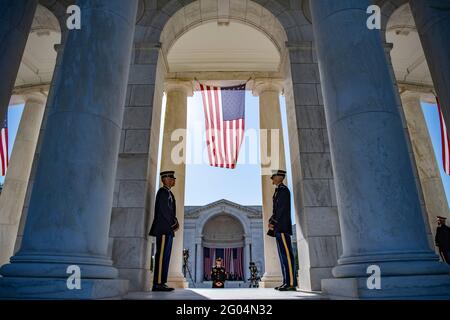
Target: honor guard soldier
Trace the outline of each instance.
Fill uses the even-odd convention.
[[[436,245],[439,249],[439,252],[443,260],[448,264],[450,264],[450,259],[449,255],[450,247],[450,229],[446,224],[446,217],[438,216],[437,218],[437,222],[438,226],[436,232],[435,241]]]
[[[155,203],[154,220],[149,235],[156,237],[156,246],[155,263],[153,285],[152,291],[173,291],[174,289],[170,288],[166,285],[167,279],[173,239],[175,232],[180,228],[176,216],[176,201],[171,189],[175,184],[176,179],[173,171],[163,171],[160,175],[163,185],[158,191],[156,197]]]
[[[276,238],[276,240],[283,276],[283,284],[275,289],[281,291],[296,291],[297,283],[295,263],[291,242],[292,231],[291,210],[290,192],[286,185],[282,184],[286,176],[286,171],[280,170],[275,170],[271,176],[272,184],[277,187],[273,196],[273,214],[269,220],[269,230],[267,234],[268,235]]]
[[[224,286],[226,278],[226,272],[224,267],[222,267],[222,257],[221,259],[220,257],[215,260],[216,264],[212,269],[211,274],[211,278],[213,282],[213,284],[212,288],[224,288]]]

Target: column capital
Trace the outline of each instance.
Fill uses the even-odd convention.
[[[422,102],[434,104],[436,103],[436,98],[434,93],[429,91],[422,91],[417,89],[419,88],[414,88],[404,87],[400,86],[400,94],[402,101],[408,100],[409,99],[413,99],[418,100]]]
[[[35,102],[44,104],[46,101],[48,96],[48,92],[40,90],[41,91],[36,91],[36,89],[33,89],[33,91],[29,90],[18,89],[17,91],[16,88],[12,95],[10,101],[10,105],[21,104],[27,104],[25,103],[34,101]]]
[[[271,91],[275,91],[279,94],[282,94],[284,89],[283,82],[281,79],[264,78],[266,79],[256,79],[252,81],[252,92],[254,96],[260,96],[262,92]]]
[[[407,90],[401,90],[400,95],[402,99],[407,98],[415,98],[420,99],[422,94],[422,93],[417,91],[411,90],[405,89]]]
[[[48,94],[41,92],[32,92],[24,94],[23,93],[23,98],[25,102],[25,103],[32,102],[36,102],[44,104],[47,99],[48,95]]]
[[[184,93],[189,97],[193,97],[194,89],[193,82],[191,81],[176,79],[169,79],[165,81],[164,85],[164,89],[167,93],[175,91],[180,91]]]

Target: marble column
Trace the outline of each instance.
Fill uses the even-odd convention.
[[[38,0],[21,1],[13,0],[3,0],[0,5],[0,69],[2,73],[2,80],[0,83],[0,123],[3,123],[17,76],[20,65],[30,31],[37,6]]]
[[[118,271],[113,266],[107,252],[114,185],[127,84],[138,1],[106,0],[78,0],[83,16],[81,30],[69,31],[64,50],[62,61],[56,79],[53,103],[49,111],[36,177],[32,192],[21,248],[8,265],[3,266],[0,270],[0,297],[15,298],[59,298],[87,299],[115,297],[126,292],[128,281],[118,279]],[[76,266],[74,276],[80,276],[81,286],[74,289],[66,284],[71,281],[68,266]]]
[[[393,43],[384,43],[384,46],[386,57],[388,64],[388,69],[391,76],[392,84],[394,88],[396,102],[401,117],[409,152],[415,178],[415,181],[418,193],[421,200],[422,215],[424,220],[428,239],[431,248],[434,248],[434,237],[432,240],[432,234],[431,227],[436,219],[429,221],[428,210],[424,202],[424,194],[422,181],[419,175],[419,163],[422,160],[417,158],[417,154],[413,150],[412,136],[415,132],[411,129],[412,123],[407,121],[405,114],[405,111],[400,94],[400,90],[396,78],[392,61],[391,52],[393,48]],[[432,199],[428,199],[428,201],[433,201]]]
[[[438,164],[423,113],[421,105],[421,93],[412,91],[404,91],[401,95],[404,113],[407,123],[411,138],[412,147],[416,161],[417,168],[424,199],[432,234],[434,239],[437,226],[436,223],[436,215],[444,216],[450,219],[450,214],[446,196],[441,177]]]
[[[173,242],[168,279],[168,285],[177,288],[184,288],[188,287],[188,283],[183,275],[182,270],[183,261],[182,257],[183,247],[185,185],[186,151],[187,106],[187,98],[193,95],[193,86],[191,81],[168,80],[166,84],[165,90],[167,97],[161,156],[161,171],[174,170],[177,179],[175,187],[172,190],[176,199],[177,207],[177,217],[180,227],[176,233]]]
[[[443,107],[443,112],[446,123],[450,124],[450,36],[450,0],[411,0],[409,1],[425,55],[431,74],[437,94]]]
[[[243,268],[245,278],[244,280],[246,283],[251,276],[249,266],[251,261],[250,244],[251,243],[246,237],[245,241],[244,254],[244,264]]]
[[[35,152],[45,108],[46,95],[39,93],[33,93],[25,96],[25,105],[11,156],[9,165],[2,192],[0,196],[0,266],[9,262],[9,259],[13,254],[26,194]]]
[[[438,257],[429,247],[411,163],[409,158],[407,145],[383,46],[379,32],[368,29],[366,25],[367,17],[366,10],[373,1],[365,0],[336,1],[332,0],[316,0],[311,2],[311,8],[321,77],[323,85],[325,109],[331,152],[342,238],[343,252],[333,272],[334,279],[322,280],[322,290],[332,298],[386,298],[449,297],[450,288],[449,267],[438,262]],[[370,273],[367,268],[372,265],[379,267],[381,279],[381,289],[370,290],[368,285]],[[338,37],[338,33],[346,37]]]
[[[195,270],[196,276],[196,280],[194,280],[198,283],[201,283],[203,280],[203,248],[201,244],[202,243],[197,243],[196,246],[197,251],[196,254],[196,272]]]
[[[273,79],[255,80],[253,92],[255,96],[259,96],[260,136],[261,172],[263,212],[264,252],[264,265],[265,271],[260,283],[260,286],[264,288],[272,288],[282,284],[282,275],[275,238],[267,236],[268,226],[268,222],[272,214],[273,208],[272,199],[275,189],[270,178],[272,170],[282,169],[286,168],[280,104],[279,100],[282,89],[282,85],[280,81]]]

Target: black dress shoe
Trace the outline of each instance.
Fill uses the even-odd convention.
[[[163,284],[163,287],[169,291],[173,291],[176,289],[167,286],[166,284]]]
[[[282,288],[286,286],[286,284],[283,284],[274,288],[276,290],[280,290],[280,288]]]
[[[172,288],[170,288],[164,285],[154,285],[152,289],[152,291],[161,292],[167,292],[175,290]]]
[[[280,291],[297,291],[296,287],[290,286],[285,286],[278,289]]]

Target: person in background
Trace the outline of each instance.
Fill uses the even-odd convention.
[[[212,288],[223,288],[225,287],[226,273],[225,269],[222,265],[222,258],[218,257],[215,261],[215,265],[212,269],[211,274],[211,278],[213,282],[213,284]]]
[[[449,253],[450,247],[450,229],[446,224],[446,218],[441,216],[437,216],[437,222],[438,226],[436,231],[435,242],[436,246],[439,248],[439,252],[441,256],[446,263],[450,265]]]

